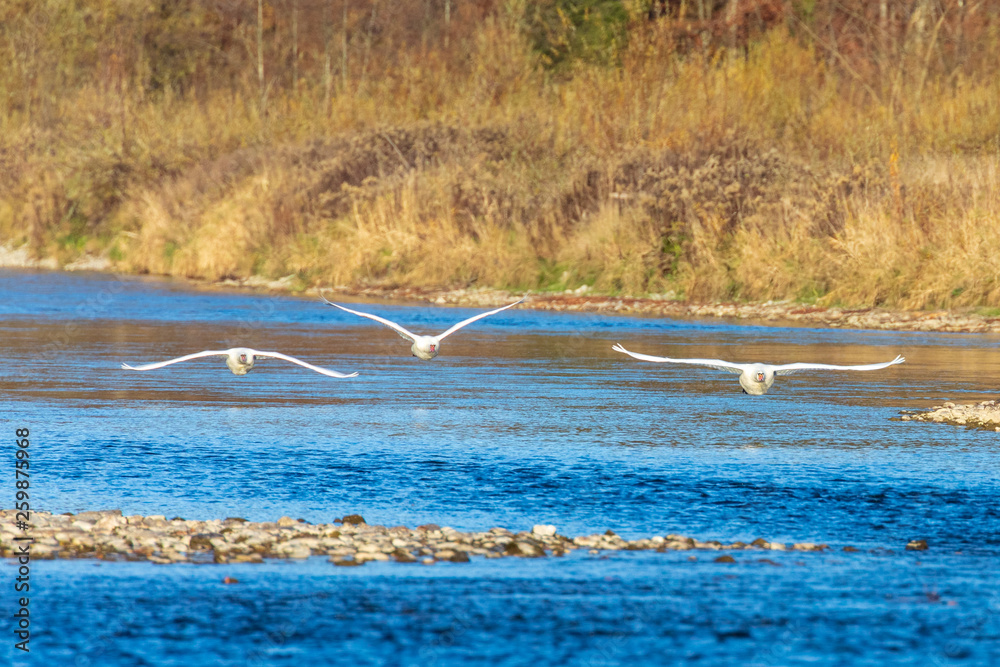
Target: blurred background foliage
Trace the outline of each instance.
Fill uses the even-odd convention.
[[[664,293],[687,299],[773,299],[913,307],[1000,306],[1000,76],[1000,0],[468,0],[258,0],[0,0],[0,243],[64,264],[85,256],[102,257],[117,269],[203,278],[295,275],[300,287],[319,283],[572,289],[583,285],[608,293]]]

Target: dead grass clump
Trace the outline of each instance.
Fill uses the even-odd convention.
[[[336,217],[344,213],[358,195],[357,189],[374,182],[382,183],[395,182],[412,170],[423,171],[451,163],[464,164],[473,159],[499,162],[509,158],[513,150],[505,130],[497,128],[471,130],[440,124],[434,124],[407,128],[394,128],[358,134],[342,140],[322,143],[315,142],[303,153],[293,152],[289,159],[292,164],[310,173],[315,182],[310,194],[320,202],[325,216]]]
[[[318,275],[341,283],[355,281],[463,285],[477,283],[535,285],[539,254],[552,253],[564,229],[574,223],[566,215],[580,215],[595,204],[595,197],[579,195],[579,182],[565,173],[555,158],[542,170],[538,146],[522,147],[519,139],[503,128],[469,129],[433,124],[363,133],[346,139],[248,155],[244,153],[216,160],[148,191],[131,206],[120,242],[131,269],[213,279],[252,270],[271,274],[298,273],[308,280]]]
[[[927,158],[906,163],[898,172],[899,186],[880,199],[875,197],[859,198],[844,231],[838,236],[835,251],[827,254],[813,270],[823,273],[830,288],[823,301],[870,305],[894,305],[909,308],[944,308],[974,306],[995,306],[1000,303],[1000,231],[1000,162],[995,158],[950,158]]]
[[[579,179],[564,168],[565,158],[543,155],[540,146],[529,139],[525,142],[522,128],[489,127],[473,129],[433,126],[390,130],[358,138],[346,154],[333,154],[328,163],[318,162],[314,192],[321,206],[311,226],[323,239],[320,245],[329,248],[322,265],[337,267],[324,277],[340,283],[362,280],[369,282],[401,281],[408,284],[437,285],[506,284],[516,286],[536,286],[539,258],[551,256],[562,240],[564,230],[574,224],[570,217],[597,205],[594,198],[580,195]]]
[[[698,152],[636,151],[615,166],[610,177],[610,191],[619,213],[607,209],[586,228],[579,230],[567,261],[587,267],[580,274],[615,276],[596,283],[604,288],[629,291],[658,291],[667,288],[691,298],[760,298],[813,296],[822,287],[814,280],[804,287],[795,253],[802,253],[807,263],[815,258],[825,239],[836,237],[844,228],[852,196],[878,188],[879,176],[872,167],[840,173],[815,174],[807,165],[779,154],[775,149],[759,150],[744,141],[733,140],[727,146]],[[631,226],[627,236],[638,244],[634,252],[617,251],[617,258],[596,247],[604,242],[618,248],[625,226]],[[594,257],[600,256],[609,264],[594,265]]]

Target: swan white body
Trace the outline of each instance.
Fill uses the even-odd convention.
[[[352,314],[367,318],[382,324],[392,329],[403,338],[411,342],[411,349],[412,355],[423,360],[430,360],[436,357],[440,352],[441,340],[465,326],[488,316],[493,315],[524,302],[525,296],[516,302],[500,308],[482,313],[457,323],[444,332],[436,336],[427,336],[415,334],[396,323],[381,317],[371,314],[353,310],[327,300],[321,293],[321,298],[327,304]]]
[[[796,363],[781,365],[775,365],[759,363],[741,364],[714,359],[678,359],[654,356],[630,352],[618,343],[611,348],[640,360],[663,363],[674,363],[706,366],[739,375],[739,381],[744,393],[755,395],[764,395],[773,385],[775,376],[785,375],[804,370],[823,370],[866,371],[882,369],[906,361],[901,355],[888,362],[863,365],[839,365],[808,363]]]
[[[168,365],[202,357],[215,356],[226,356],[226,364],[233,374],[240,376],[245,375],[252,370],[257,359],[276,358],[291,362],[327,376],[337,378],[347,378],[356,377],[359,373],[344,374],[312,365],[290,356],[277,352],[263,352],[248,348],[234,348],[226,350],[198,352],[166,361],[134,367],[123,363],[122,368],[127,370],[144,371],[158,369]]]

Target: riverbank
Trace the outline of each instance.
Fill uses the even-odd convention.
[[[957,310],[914,311],[873,308],[826,307],[787,301],[773,301],[757,303],[699,303],[675,300],[668,295],[631,296],[611,296],[594,293],[588,287],[560,292],[529,292],[529,299],[519,307],[548,311],[612,313],[670,318],[710,318],[748,320],[767,324],[838,328],[958,333],[1000,333],[1000,317],[982,315],[967,309]],[[431,304],[489,308],[501,306],[519,298],[524,294],[503,290],[481,288],[461,289],[434,289],[411,287],[354,287],[344,286],[305,289],[292,275],[276,280],[253,276],[246,279],[229,279],[221,281],[203,281],[164,276],[163,280],[184,281],[194,286],[224,289],[240,289],[278,293],[339,295],[365,299],[426,302]],[[53,261],[43,262],[32,260],[26,249],[0,246],[0,267],[39,270],[59,270]],[[67,271],[93,271],[111,273],[111,263],[89,256],[61,269]],[[130,274],[118,274],[125,279]]]
[[[610,531],[574,537],[560,535],[554,525],[537,524],[530,531],[493,528],[483,532],[463,532],[433,524],[411,528],[368,525],[360,515],[349,515],[331,524],[314,524],[284,516],[273,522],[251,522],[241,518],[204,520],[167,519],[164,515],[124,516],[119,509],[56,515],[37,511],[31,513],[31,527],[26,531],[16,529],[15,510],[1,510],[0,556],[11,558],[18,554],[16,538],[31,537],[30,552],[33,559],[58,559],[145,560],[160,564],[179,563],[259,563],[266,559],[303,559],[312,556],[327,556],[335,566],[356,566],[371,561],[390,561],[430,565],[441,562],[468,562],[473,557],[491,558],[560,556],[582,548],[592,554],[615,551],[677,551],[728,552],[713,557],[716,562],[735,562],[734,554],[746,552],[758,556],[767,551],[815,552],[836,549],[846,552],[859,551],[851,545],[833,546],[806,542],[789,544],[759,538],[750,543],[708,541],[672,534],[627,540]],[[895,550],[923,550],[929,548],[924,540],[912,540],[908,544],[892,545]]]

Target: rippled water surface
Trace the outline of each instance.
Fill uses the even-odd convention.
[[[996,336],[826,330],[734,323],[508,310],[445,339],[438,359],[419,362],[394,332],[307,298],[198,290],[183,284],[95,275],[0,271],[0,397],[4,429],[31,427],[33,506],[57,512],[120,508],[127,514],[270,520],[287,515],[316,523],[359,512],[370,523],[413,526],[431,522],[470,530],[552,523],[568,535],[614,530],[627,538],[679,532],[700,539],[828,542],[834,549],[823,554],[738,552],[734,564],[715,563],[711,553],[623,553],[417,566],[371,563],[361,568],[336,568],[321,558],[261,565],[157,566],[146,563],[36,562],[32,573],[32,653],[28,662],[6,642],[0,655],[38,665],[563,664],[1000,664],[1000,481],[1000,434],[893,420],[904,409],[994,397],[1000,378]],[[873,363],[904,354],[908,363],[872,373],[808,372],[782,377],[765,397],[743,396],[735,376],[710,369],[642,363],[610,350],[615,341],[646,354],[779,362]],[[136,364],[238,345],[278,351],[360,377],[338,381],[277,360],[264,360],[246,377],[234,377],[219,358],[201,359],[144,374],[119,369],[122,362]],[[419,331],[439,332],[478,310],[384,302],[358,305]],[[906,541],[926,538],[928,552],[905,552]],[[226,575],[239,577],[240,585],[221,585]]]

